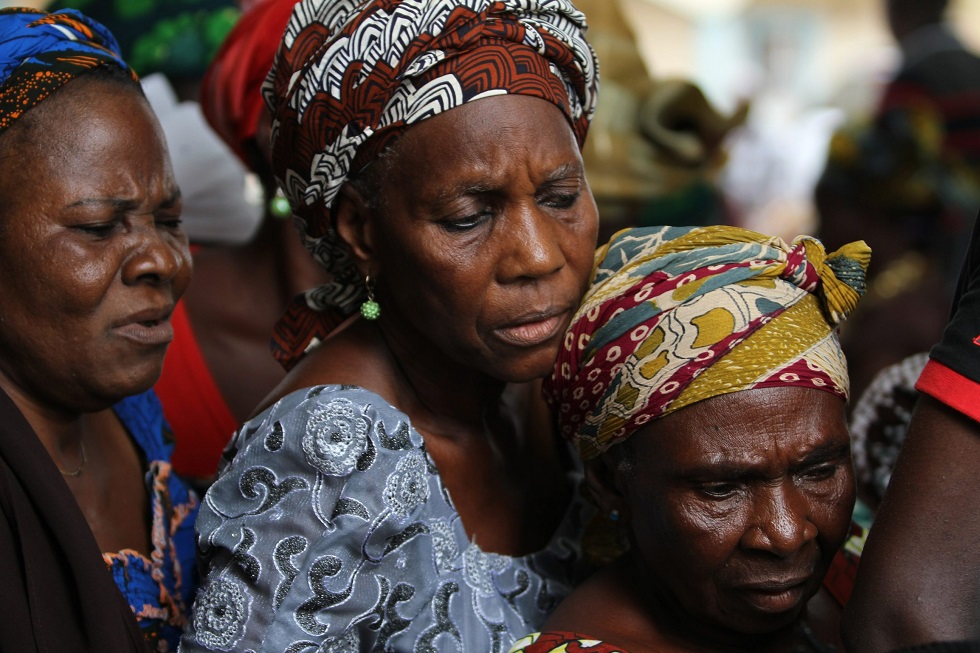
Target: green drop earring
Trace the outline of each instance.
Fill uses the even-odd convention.
[[[377,320],[381,314],[381,307],[376,301],[373,293],[374,287],[374,283],[369,274],[365,276],[365,285],[367,293],[367,299],[361,304],[360,309],[361,315],[366,319],[370,321]]]
[[[275,195],[269,202],[269,211],[272,216],[278,219],[289,219],[292,215],[292,211],[289,202],[280,188],[277,188]]]

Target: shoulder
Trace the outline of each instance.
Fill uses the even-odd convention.
[[[272,520],[282,525],[283,513],[301,530],[327,527],[338,511],[351,510],[365,517],[383,511],[383,483],[396,472],[417,468],[423,476],[436,475],[427,462],[420,434],[412,428],[407,417],[371,391],[352,386],[324,385],[292,392],[240,427],[224,455],[217,479],[209,490],[199,519],[198,530],[202,537],[207,537],[224,522],[238,520],[256,525]]]
[[[369,461],[359,459],[377,447],[397,451],[422,446],[421,437],[412,428],[408,417],[372,391],[352,385],[319,385],[291,392],[240,427],[227,454],[236,458],[243,456],[271,461],[278,458],[292,458],[289,454],[300,455],[312,472],[320,472],[328,476],[345,476],[368,465]]]

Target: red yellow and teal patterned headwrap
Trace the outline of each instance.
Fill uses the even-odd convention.
[[[303,0],[296,7],[284,34],[284,42],[263,91],[273,116],[273,153],[275,174],[288,199],[307,248],[332,277],[332,283],[305,294],[305,310],[292,310],[276,330],[274,353],[287,368],[341,316],[353,313],[365,295],[363,285],[347,250],[334,231],[332,212],[336,196],[351,173],[367,164],[409,126],[470,101],[501,94],[530,95],[553,103],[563,111],[581,145],[596,106],[597,66],[594,52],[585,40],[586,18],[567,0]]]
[[[593,282],[567,332],[553,375],[545,383],[545,398],[557,409],[561,434],[574,441],[583,459],[592,459],[652,420],[710,397],[759,387],[790,386],[821,389],[847,398],[849,387],[846,364],[837,336],[837,325],[853,310],[864,291],[870,250],[861,240],[828,255],[818,240],[802,236],[789,245],[779,239],[732,226],[639,228],[621,231],[597,251]]]
[[[130,69],[118,54],[118,45],[114,37],[104,26],[75,10],[63,10],[51,13],[29,8],[0,8],[0,135],[7,130],[15,121],[78,75],[100,66],[117,66],[125,70]]]

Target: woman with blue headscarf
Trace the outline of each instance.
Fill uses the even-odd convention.
[[[170,449],[159,403],[150,389],[159,375],[172,332],[169,316],[191,277],[187,241],[180,225],[180,197],[160,127],[111,34],[100,24],[71,9],[52,13],[19,8],[0,10],[0,206],[0,399],[0,651],[175,651],[194,586],[193,530],[198,501],[170,471]]]

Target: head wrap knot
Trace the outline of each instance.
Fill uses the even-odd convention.
[[[818,240],[801,236],[790,246],[780,239],[733,227],[716,226],[700,228],[665,227],[623,230],[597,251],[593,283],[567,332],[553,375],[545,384],[545,397],[557,409],[562,435],[574,440],[583,458],[593,458],[653,419],[713,396],[759,387],[792,386],[822,389],[847,398],[848,388],[847,366],[836,335],[836,326],[854,309],[863,289],[870,251],[863,242],[852,243],[828,255]]]
[[[0,135],[18,119],[75,77],[94,68],[106,65],[129,69],[118,53],[119,46],[112,34],[101,24],[75,10],[67,9],[51,13],[27,8],[0,8]]]
[[[371,161],[407,127],[468,102],[500,94],[530,95],[553,103],[563,111],[581,145],[596,106],[597,64],[592,48],[584,41],[585,17],[566,0],[304,0],[298,4],[286,28],[283,45],[262,90],[273,116],[273,160],[278,182],[289,199],[306,246],[331,275],[334,282],[306,294],[305,305],[315,311],[335,310],[342,315],[351,314],[364,296],[363,285],[345,247],[335,233],[332,216],[335,199],[350,175]],[[327,329],[316,321],[293,310],[276,334],[277,356],[288,367],[310,342]]]

